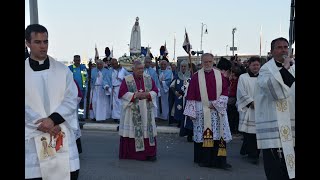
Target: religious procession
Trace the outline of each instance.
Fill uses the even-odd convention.
[[[265,177],[269,180],[282,179],[295,179],[295,62],[291,47],[294,42],[293,32],[288,40],[282,37],[272,40],[270,55],[266,60],[256,55],[244,60],[236,54],[230,58],[224,57],[217,58],[211,53],[206,52],[201,54],[199,64],[191,61],[192,49],[186,29],[183,47],[189,58],[173,63],[169,63],[168,52],[165,44],[159,47],[160,56],[155,58],[148,47],[142,47],[139,17],[136,17],[131,33],[130,42],[130,54],[117,58],[113,57],[113,50],[106,46],[103,59],[99,56],[96,48],[96,57],[87,64],[81,64],[81,55],[75,54],[72,65],[66,66],[47,54],[48,44],[48,29],[41,24],[30,24],[25,31],[26,48],[25,69],[25,111],[25,179],[66,180],[79,180],[80,162],[83,149],[81,122],[104,123],[116,124],[119,137],[118,159],[128,159],[140,161],[148,161],[156,163],[162,157],[158,157],[158,133],[157,129],[159,124],[178,128],[178,136],[188,143],[193,143],[193,162],[201,168],[212,168],[232,173],[234,166],[228,159],[229,145],[235,138],[241,139],[242,143],[241,148],[236,150],[239,156],[245,157],[248,164],[258,165],[262,163],[265,173]]]

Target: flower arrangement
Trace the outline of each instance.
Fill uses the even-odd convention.
[[[138,56],[136,55],[131,56],[127,56],[125,53],[123,56],[118,58],[118,60],[121,66],[125,68],[129,71],[132,71],[133,62],[137,60],[141,61],[142,63],[144,60],[145,56],[142,54]]]
[[[133,64],[133,62],[137,60],[142,61],[144,60],[144,56],[143,54],[139,56],[134,55],[132,56],[127,56],[125,53],[122,57],[118,57],[120,58],[118,59],[120,63],[126,63]]]

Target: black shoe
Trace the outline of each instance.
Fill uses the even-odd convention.
[[[192,136],[188,135],[187,138],[188,143],[189,142],[193,142],[193,140]]]
[[[244,156],[248,154],[244,149],[241,149],[240,151],[240,155],[243,155]]]
[[[253,163],[251,164],[258,165],[259,163],[259,159],[257,158],[248,157],[248,162]]]
[[[214,168],[216,168],[226,170],[231,170],[232,167],[233,166],[227,163],[226,164],[218,166],[219,165],[214,166]]]
[[[152,161],[153,162],[157,160],[157,157],[155,156],[150,156],[152,157],[148,156],[146,160],[148,161]]]
[[[199,163],[197,164],[201,167],[211,167],[213,166],[207,163]]]
[[[97,120],[94,118],[90,120],[95,121]]]

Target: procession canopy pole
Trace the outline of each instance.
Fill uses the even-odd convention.
[[[159,74],[159,63],[158,65],[159,58],[155,57],[155,63],[157,76],[160,81]],[[159,109],[161,115],[162,111],[161,98],[161,97],[158,97],[159,105]],[[161,86],[161,81],[160,84]]]
[[[86,114],[85,118],[88,119],[89,117],[90,104],[90,100],[91,84],[91,72],[92,66],[92,62],[91,58],[89,62],[88,66],[89,64],[88,75],[88,79],[87,83],[88,83],[87,87],[86,102]]]

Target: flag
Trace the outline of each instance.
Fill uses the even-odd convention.
[[[191,49],[191,46],[188,35],[186,31],[186,28],[185,30],[185,37],[183,45],[183,49],[189,54]]]
[[[147,47],[145,47],[141,46],[141,55],[142,55],[146,56],[147,54]]]
[[[105,50],[105,56],[106,58],[110,57],[111,53],[109,47],[106,47]]]
[[[166,47],[162,45],[160,48],[160,56],[165,56],[166,48]]]
[[[99,58],[99,56],[96,44],[95,45],[95,59],[94,57],[96,63],[96,60],[100,59]]]

